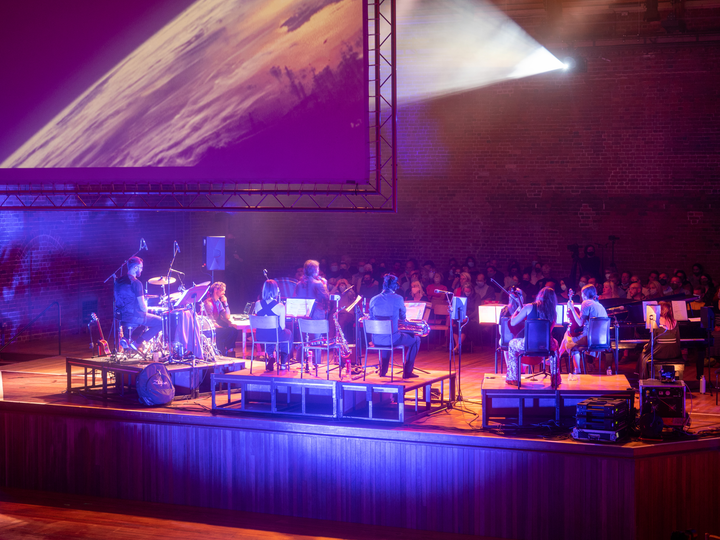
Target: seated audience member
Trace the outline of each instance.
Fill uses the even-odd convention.
[[[682,285],[681,290],[683,292],[688,296],[693,296],[694,292],[692,285],[689,281],[685,281]]]
[[[462,272],[456,279],[456,285],[453,292],[455,296],[460,296],[462,292],[462,286],[466,283],[471,283],[471,275],[466,272]]]
[[[708,274],[704,273],[700,276],[700,285],[699,287],[701,295],[701,299],[704,303],[705,306],[713,306],[713,300],[715,296],[716,290],[715,286],[711,277]]]
[[[410,288],[409,293],[405,298],[408,302],[427,302],[428,298],[425,294],[424,289],[420,281],[413,281]]]
[[[628,290],[628,294],[627,296],[628,300],[639,301],[645,300],[645,297],[642,292],[642,288],[639,282],[632,282]]]
[[[671,292],[669,294],[673,295],[682,293],[682,282],[681,278],[677,276],[673,276],[670,280],[670,284],[669,282]]]
[[[693,285],[693,289],[700,287],[700,279],[704,272],[703,265],[698,263],[695,263],[692,268],[692,272],[690,276],[688,276],[688,281]]]
[[[503,284],[504,288],[509,290],[513,285],[517,285],[517,283],[513,283],[513,276],[518,275],[516,276],[521,276],[521,269],[517,261],[512,260],[508,267],[508,272],[504,280]]]
[[[330,264],[329,269],[327,273],[327,278],[329,282],[334,279],[336,281],[341,277],[340,272],[340,267],[338,262],[333,260]]]
[[[629,288],[631,281],[630,282],[631,275],[627,272],[623,272],[621,276],[621,280],[619,286],[619,288],[622,292],[623,297],[627,297],[627,292]]]
[[[433,298],[438,298],[446,296],[442,292],[445,292],[448,290],[446,285],[443,284],[444,279],[442,273],[436,272],[433,277],[433,283],[429,286],[427,290],[427,295],[431,302]]]
[[[521,282],[516,286],[522,290],[525,300],[526,301],[530,301],[535,298],[538,289],[531,282],[530,271],[528,270],[523,272]]]
[[[328,287],[330,294],[341,294],[351,287],[347,279],[340,278],[336,280],[336,281],[332,288]],[[328,286],[331,284],[328,282]]]
[[[284,304],[279,301],[279,288],[276,280],[267,280],[262,287],[261,299],[256,302],[254,309],[254,314],[260,316],[278,316],[280,350],[279,354],[280,366],[286,366],[287,358],[290,351],[292,340],[292,334],[290,330],[285,327],[285,317],[286,313]],[[255,334],[257,341],[274,341],[276,337],[275,330],[267,329],[256,329]],[[267,371],[273,371],[275,359],[274,357],[275,349],[275,345],[267,345],[266,352],[268,356]]]
[[[402,291],[398,294],[404,295],[409,290],[412,279],[412,273],[418,270],[418,266],[414,259],[408,259],[405,264],[405,272],[398,278],[399,290]]]
[[[530,278],[531,283],[539,288],[541,287],[537,284],[545,277],[542,271],[542,266],[539,262],[535,261],[533,265],[531,273]]]
[[[421,273],[421,280],[424,287],[426,287],[433,283],[433,278],[436,271],[435,264],[431,261],[425,261],[422,268]]]
[[[475,285],[475,293],[478,298],[478,302],[481,304],[490,303],[494,302],[495,298],[495,294],[493,290],[486,282],[486,278],[483,273],[479,273],[476,278]]]
[[[568,311],[575,321],[576,324],[582,326],[582,332],[579,337],[575,338],[570,337],[566,339],[566,349],[573,354],[574,367],[577,373],[580,367],[580,353],[577,348],[587,347],[588,342],[589,320],[592,318],[603,318],[607,317],[607,313],[603,305],[599,303],[596,289],[594,285],[588,285],[581,290],[582,302],[579,315],[573,307],[572,302],[568,302]]]
[[[359,292],[358,294],[364,298],[371,298],[380,293],[379,283],[373,279],[372,273],[367,270],[363,276],[362,281],[359,287]]]
[[[675,320],[671,302],[665,301],[659,303],[661,309],[658,324],[658,328],[653,329],[654,339],[653,338],[654,346],[652,350],[652,357],[654,361],[669,360],[682,358],[681,344],[680,340],[679,329]],[[646,378],[648,374],[648,364],[651,358],[651,342],[647,342],[644,347],[642,354],[638,361],[638,369],[636,373],[642,378]]]
[[[651,300],[662,298],[663,294],[663,289],[661,284],[657,281],[650,281],[647,286],[647,291],[646,299]]]
[[[620,288],[620,275],[616,272],[611,272],[608,281],[614,284],[618,299],[619,298],[626,298],[626,291]]]
[[[567,285],[566,280],[562,279],[559,282],[559,287],[556,288],[556,292],[558,303],[566,303],[569,299],[568,295],[569,293],[569,289]]]
[[[658,281],[662,287],[662,294],[665,296],[672,294],[672,290],[670,286],[670,279],[667,273],[661,273],[658,278]]]
[[[466,259],[465,262],[465,266],[467,266],[469,274],[470,272],[473,277],[479,270],[478,265],[476,260],[473,256],[469,255]]]
[[[606,281],[603,285],[603,293],[600,295],[599,299],[605,299],[618,298],[619,296],[615,284],[610,281]]]
[[[488,285],[492,288],[497,300],[502,292],[502,290],[490,280],[493,279],[501,284],[504,283],[504,275],[496,269],[495,265],[489,265],[486,270],[485,275],[486,276]]]
[[[682,270],[676,270],[674,275],[680,278],[682,283],[684,283],[688,280],[686,272]]]
[[[551,268],[549,264],[546,263],[541,266],[542,278],[538,281],[537,285],[541,288],[547,286],[548,281],[553,281],[553,283],[557,283],[551,274]]]

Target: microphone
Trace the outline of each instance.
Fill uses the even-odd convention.
[[[147,245],[144,239],[145,238],[141,238],[140,246],[139,251],[146,250],[147,252],[148,248]]]
[[[182,252],[181,251],[179,247],[179,245],[177,241],[174,241],[174,250],[178,253]]]
[[[263,274],[266,280],[268,279],[267,269],[263,269]]]
[[[184,276],[186,274],[182,272],[171,268],[170,271],[171,272],[173,272]]]

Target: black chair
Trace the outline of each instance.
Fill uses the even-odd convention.
[[[586,353],[600,353],[598,356],[598,373],[602,373],[602,352],[611,352],[610,329],[611,319],[606,317],[602,318],[590,318],[587,323],[587,346],[577,348],[581,355],[582,373],[587,374]]]
[[[539,357],[545,358],[550,357],[555,357],[557,366],[556,351],[551,350],[551,339],[552,321],[541,319],[526,319],[525,326],[525,345],[523,355],[518,358],[517,373],[518,371],[518,388],[520,388],[521,382],[521,378],[522,356]],[[547,376],[545,369],[542,373]]]

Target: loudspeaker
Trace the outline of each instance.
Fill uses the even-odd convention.
[[[203,239],[204,259],[208,270],[225,270],[225,236],[208,236]]]
[[[705,306],[700,309],[701,328],[705,329],[714,330],[715,326],[715,315],[712,307]]]

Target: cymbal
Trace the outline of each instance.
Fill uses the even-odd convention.
[[[199,283],[194,286],[201,287],[208,286],[212,283],[210,281],[206,281],[206,282]]]
[[[148,279],[148,283],[152,285],[168,285],[176,282],[176,278],[172,277],[169,278],[169,281],[166,277],[162,276],[164,277],[157,277]]]

